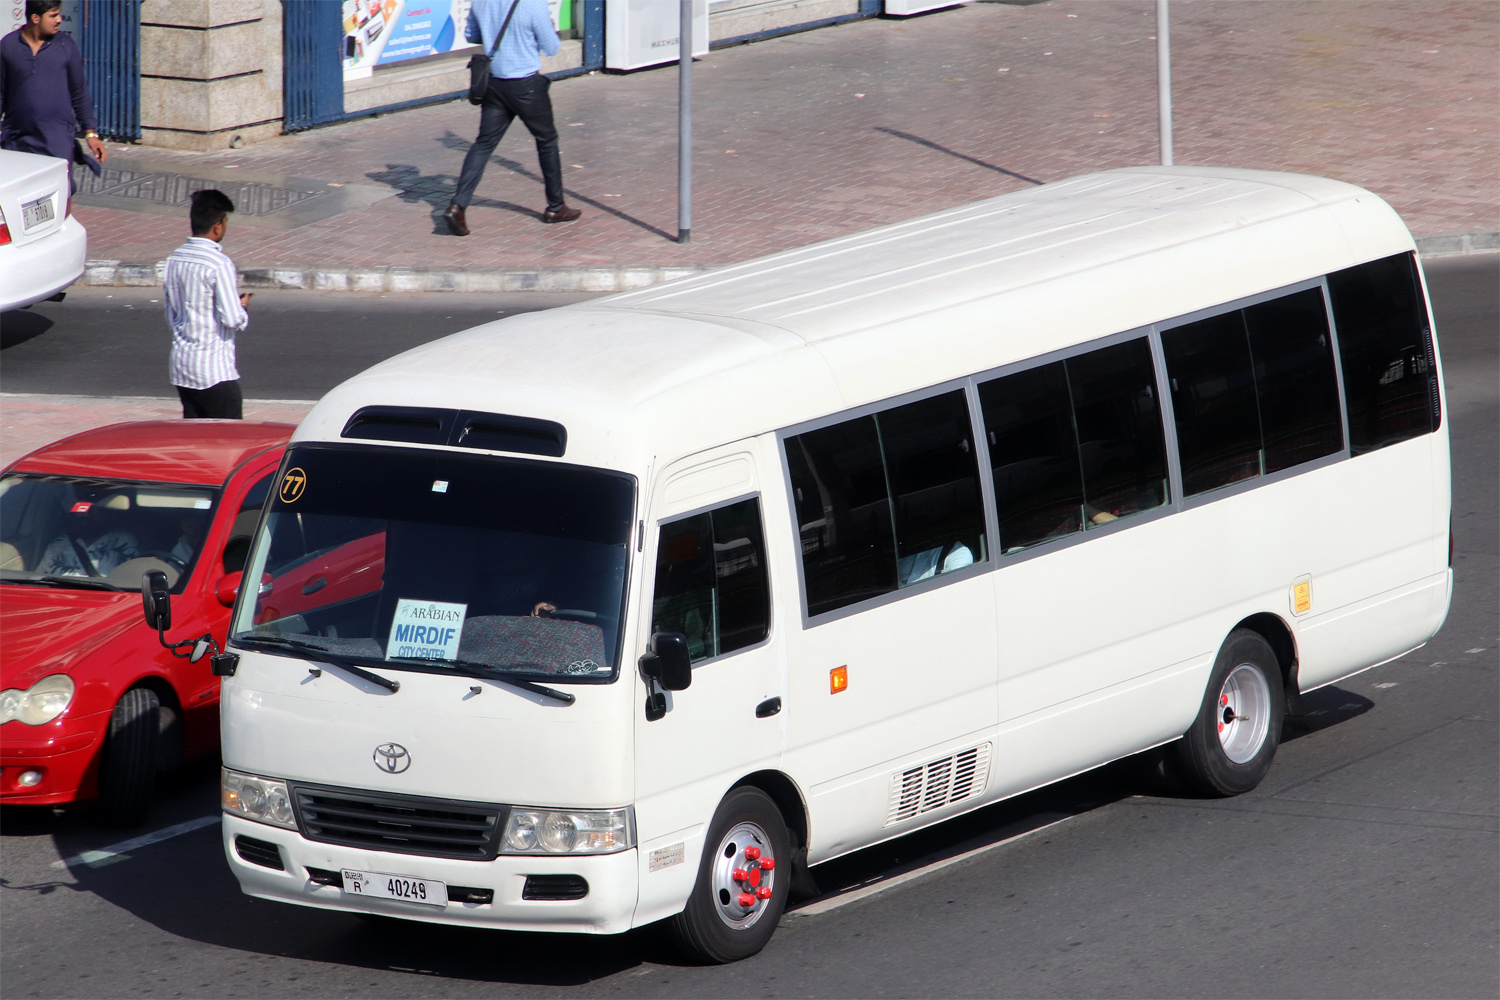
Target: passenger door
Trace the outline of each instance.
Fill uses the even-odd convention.
[[[961,385],[916,400],[867,410],[788,432],[783,440],[800,561],[800,592],[784,598],[794,622],[788,636],[790,700],[787,769],[807,794],[811,815],[810,860],[819,861],[968,805],[984,792],[990,734],[995,722],[996,656],[991,552],[967,393]]]
[[[764,467],[766,442],[747,442],[699,455],[669,467],[660,478],[647,524],[635,655],[626,660],[622,682],[634,684],[637,783],[636,818],[642,863],[639,914],[679,904],[692,885],[708,822],[724,792],[747,773],[779,766],[783,742],[783,654],[772,597],[759,468]],[[666,714],[652,720],[644,709],[650,691],[635,665],[656,631],[684,633],[693,665],[690,687],[666,694]]]

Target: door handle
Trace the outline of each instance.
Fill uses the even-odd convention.
[[[762,702],[756,706],[755,712],[756,718],[767,718],[776,715],[781,711],[782,705],[782,701],[780,697],[773,697]]]
[[[325,587],[328,581],[326,577],[321,577],[307,584],[302,588],[301,593],[305,596],[313,594]]]

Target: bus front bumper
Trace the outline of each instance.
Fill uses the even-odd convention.
[[[589,933],[622,933],[630,928],[637,898],[637,850],[631,849],[613,854],[565,857],[502,855],[491,861],[470,861],[391,853],[309,841],[297,832],[225,814],[221,830],[227,859],[244,892],[254,897],[302,905],[436,923],[481,926],[507,930]],[[493,891],[491,903],[447,901],[443,906],[348,894],[342,888],[314,880],[346,868],[409,878],[439,880],[450,886]],[[580,899],[522,899],[528,875],[575,875],[587,881],[587,895]],[[283,870],[265,865],[276,859],[257,844],[244,850],[235,842],[240,836],[276,847]],[[246,860],[247,854],[263,863]]]

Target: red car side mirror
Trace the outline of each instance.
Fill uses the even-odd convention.
[[[220,578],[216,585],[215,592],[217,598],[224,607],[232,607],[241,583],[242,573],[237,571],[226,574]]]

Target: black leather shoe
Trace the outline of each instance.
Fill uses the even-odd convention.
[[[451,233],[456,236],[468,236],[470,231],[466,223],[465,209],[455,204],[450,204],[442,215],[447,224]]]
[[[544,223],[564,223],[576,220],[582,215],[581,210],[566,205],[558,210],[548,210],[543,213],[541,218]]]

